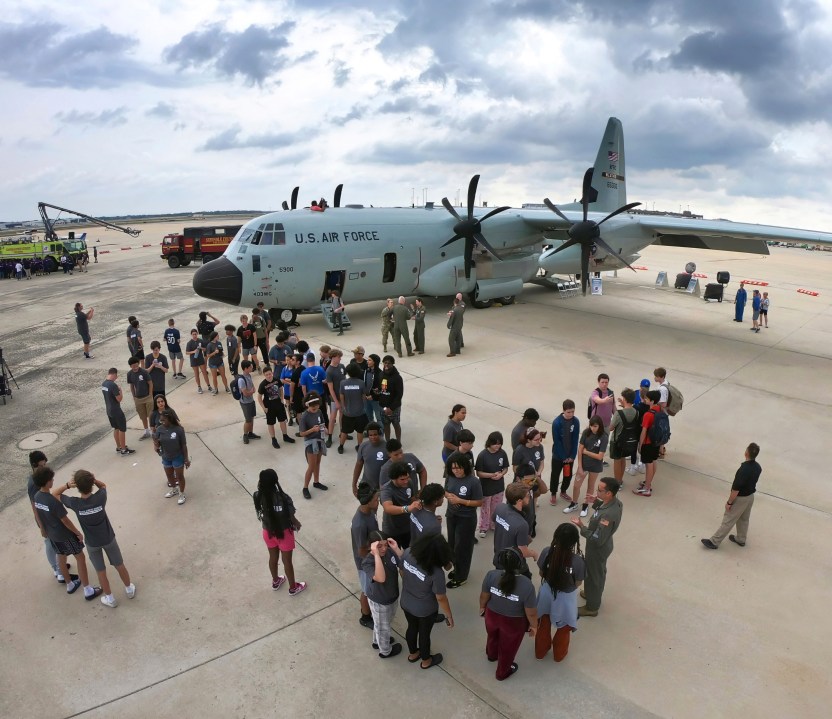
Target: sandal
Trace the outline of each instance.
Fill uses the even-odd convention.
[[[410,663],[415,663],[419,661],[420,660],[420,656],[417,651],[417,655],[414,659],[409,656],[407,657],[407,661]]]
[[[443,661],[443,656],[440,652],[435,654],[431,655],[431,663],[427,666],[420,665],[420,668],[424,670],[429,669],[435,666],[438,666]]]

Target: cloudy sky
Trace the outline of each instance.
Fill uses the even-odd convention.
[[[441,0],[222,0],[137,0],[131,3],[7,0],[0,26],[0,87],[4,119],[0,142],[0,220],[34,218],[40,200],[98,215],[277,207],[298,184],[304,204],[344,182],[344,202],[394,206],[458,196],[474,173],[482,174],[479,201],[516,205],[548,197],[566,203],[578,196],[583,169],[592,164],[608,116],[619,116],[626,132],[628,199],[661,209],[689,209],[709,216],[827,230],[832,180],[823,157],[832,144],[832,11],[824,0]]]

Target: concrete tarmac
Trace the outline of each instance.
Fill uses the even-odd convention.
[[[585,424],[585,402],[599,372],[609,372],[613,390],[635,385],[661,364],[685,396],[685,408],[672,422],[673,437],[648,499],[630,493],[639,479],[625,474],[623,521],[610,562],[604,602],[597,618],[582,619],[565,662],[535,661],[530,639],[518,652],[519,673],[499,683],[484,655],[485,631],[477,611],[479,581],[491,564],[492,537],[479,541],[469,583],[448,593],[457,626],[435,628],[432,647],[446,656],[442,667],[424,672],[401,657],[382,662],[370,647],[372,633],[361,627],[348,527],[356,506],[350,490],[354,451],[325,457],[321,477],[331,488],[305,502],[300,493],[305,465],[301,443],[273,450],[267,439],[242,445],[240,407],[227,395],[197,395],[193,380],[167,380],[169,398],[188,431],[191,458],[186,505],[164,499],[164,474],[150,443],[141,441],[130,398],[125,399],[132,457],[116,456],[99,389],[109,365],[127,374],[126,316],[138,315],[146,342],[160,338],[170,316],[185,336],[202,308],[235,325],[241,309],[207,303],[189,289],[194,267],[169,270],[159,257],[158,241],[170,228],[161,226],[136,240],[91,231],[113,250],[83,275],[0,282],[0,344],[21,388],[0,412],[0,524],[7,541],[0,549],[1,605],[0,714],[5,717],[288,716],[516,717],[581,715],[611,717],[826,716],[832,693],[824,668],[832,659],[829,643],[831,496],[826,486],[822,446],[832,430],[831,254],[773,247],[769,257],[648,247],[639,263],[651,269],[604,279],[604,296],[565,299],[541,287],[529,286],[515,306],[466,311],[464,355],[446,359],[445,299],[427,301],[427,354],[397,361],[405,380],[402,441],[426,464],[431,482],[441,477],[441,429],[452,404],[465,403],[478,452],[490,430],[508,434],[525,407],[536,406],[547,426],[570,396]],[[26,454],[20,443],[44,448],[61,483],[82,467],[109,485],[108,511],[138,594],[128,601],[113,569],[108,573],[120,605],[114,610],[66,593],[51,576],[25,494]],[[251,499],[260,468],[275,467],[303,522],[295,555],[296,574],[310,586],[298,597],[272,591],[260,530]],[[745,549],[726,541],[715,553],[698,542],[716,530],[735,470],[749,441],[760,443],[763,470]],[[299,333],[315,350],[323,343],[380,352],[377,303],[349,306],[353,329],[338,339],[318,316],[301,317]],[[652,287],[658,269],[674,275],[691,259],[710,277],[725,268],[733,273],[726,303],[707,303],[686,293]],[[731,322],[737,280],[766,280],[772,300],[769,329],[751,333],[749,306],[743,325]],[[91,327],[95,360],[84,361],[72,314],[75,301],[97,308]],[[566,516],[542,499],[538,515],[538,551]],[[260,410],[254,431],[267,436]],[[795,292],[799,287],[821,292],[817,298]],[[402,615],[393,624],[401,642]]]

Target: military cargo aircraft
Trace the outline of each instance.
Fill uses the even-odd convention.
[[[546,197],[544,209],[480,208],[474,206],[479,176],[474,176],[469,184],[466,207],[460,212],[444,197],[442,207],[400,208],[369,208],[358,205],[340,206],[341,186],[335,192],[334,207],[297,209],[297,187],[283,209],[254,219],[243,226],[221,258],[199,268],[193,279],[194,292],[212,300],[249,307],[260,300],[284,321],[293,322],[299,311],[318,306],[333,288],[339,290],[346,304],[402,295],[447,296],[466,292],[475,307],[486,307],[495,299],[507,305],[543,270],[551,274],[580,274],[584,295],[590,272],[630,267],[643,247],[653,244],[768,254],[767,239],[832,244],[830,233],[731,222],[635,214],[630,211],[640,203],[627,203],[623,130],[620,120],[610,117],[593,167],[585,173],[580,202],[557,206]]]

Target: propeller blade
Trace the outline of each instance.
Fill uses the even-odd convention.
[[[502,258],[488,242],[485,238],[481,233],[476,233],[474,236],[478,243],[484,247],[485,247],[488,252],[499,260],[502,260]]]
[[[340,207],[341,196],[343,188],[343,184],[339,184],[336,188],[333,200],[333,206],[336,208]]]
[[[596,244],[606,250],[608,254],[610,254],[616,258],[628,267],[635,272],[636,270],[620,255],[611,248],[600,236],[595,239]]]
[[[473,211],[476,193],[480,176],[477,174],[472,177],[469,184],[468,195],[468,218],[469,220],[473,218]]]
[[[454,242],[459,239],[463,239],[461,235],[456,235],[441,245],[443,247],[444,247]]]
[[[442,199],[442,203],[445,208],[459,221],[463,220],[462,219],[453,206],[446,197]]]
[[[473,263],[472,261],[472,257],[474,242],[474,238],[469,236],[465,238],[464,259],[464,266],[466,279],[470,279],[470,271]]]
[[[500,206],[500,207],[493,209],[484,216],[485,217],[480,218],[480,224],[489,218],[506,210],[511,209],[510,206]]]
[[[586,243],[582,244],[581,261],[581,279],[582,295],[585,296],[587,287],[589,280],[589,262],[591,247]]]
[[[297,203],[299,191],[299,187],[295,187],[292,192],[291,197],[291,209],[294,210],[297,208]]]
[[[621,207],[609,214],[603,219],[596,224],[599,226],[609,219],[617,215],[627,211],[641,204],[640,202],[634,202]]]
[[[282,209],[285,210],[289,210],[289,206],[288,202],[284,200],[282,203]]]
[[[581,201],[583,209],[583,221],[586,222],[588,213],[588,207],[590,194],[593,189],[591,183],[593,175],[593,168],[588,168],[585,173],[583,180],[582,195]]]
[[[571,222],[548,198],[544,198],[543,202],[546,206],[560,217],[567,222]]]
[[[552,254],[556,254],[559,252],[577,244],[580,244],[580,241],[576,239],[569,239],[553,251]]]

